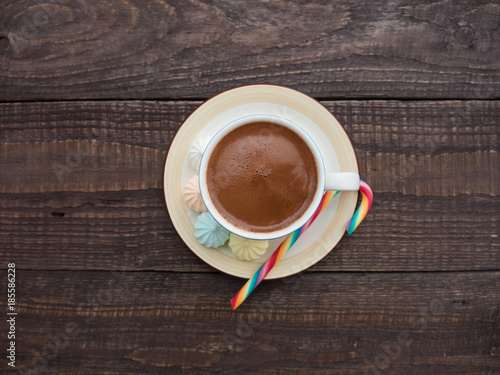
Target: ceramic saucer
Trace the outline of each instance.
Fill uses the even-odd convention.
[[[197,173],[190,164],[187,155],[191,144],[196,140],[212,136],[226,124],[243,116],[255,114],[270,114],[286,118],[302,127],[316,143],[324,159],[327,172],[359,172],[354,150],[348,136],[341,125],[330,112],[317,101],[306,95],[295,90],[280,86],[258,84],[245,86],[229,90],[217,95],[204,103],[189,116],[180,128],[173,140],[166,159],[164,171],[164,192],[167,208],[175,229],[188,247],[206,263],[222,272],[238,277],[249,278],[279,245],[283,239],[272,240],[266,253],[255,261],[245,261],[237,259],[226,245],[218,249],[208,248],[200,244],[194,235],[194,225],[198,214],[185,206],[182,194],[183,187],[190,178]],[[266,280],[289,276],[307,269],[325,257],[336,245],[345,233],[345,226],[354,212],[358,196],[358,192],[341,192],[329,205],[267,276]]]

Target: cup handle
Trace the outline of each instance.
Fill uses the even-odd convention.
[[[330,191],[358,191],[360,187],[360,178],[358,173],[352,172],[338,172],[334,173],[326,173],[325,184],[325,190]]]

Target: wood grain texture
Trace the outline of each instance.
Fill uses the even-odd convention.
[[[66,0],[5,0],[0,3],[0,101],[20,100],[150,98],[158,99],[207,98],[229,87],[256,82],[288,85],[320,98],[464,98],[473,99],[500,98],[500,5],[497,1],[483,0],[454,2],[446,0],[348,1],[327,2],[242,0],[205,2],[197,0],[111,1],[83,0],[78,2]]]
[[[500,154],[500,3],[496,0],[376,0],[372,1],[236,0],[123,0],[1,0],[0,5],[0,261],[0,279],[5,291],[7,263],[16,263],[16,369],[23,374],[192,374],[487,375],[500,374]],[[356,149],[361,177],[372,186],[376,197],[369,216],[352,236],[345,237],[329,255],[310,270],[290,278],[264,282],[236,312],[230,309],[230,300],[243,281],[220,273],[200,261],[179,239],[165,209],[162,188],[163,165],[169,146],[183,121],[203,100],[231,87],[254,83],[274,83],[296,88],[320,100],[344,125]],[[13,373],[5,361],[0,361],[0,373]],[[0,311],[6,312],[6,296],[0,299]],[[8,346],[1,334],[3,351]]]
[[[500,371],[498,352],[500,341],[500,272],[444,273],[383,273],[377,274],[351,273],[307,273],[288,279],[266,282],[236,311],[230,310],[229,299],[242,284],[238,279],[211,273],[17,271],[18,304],[17,341],[18,368],[27,371],[41,368],[40,373],[79,374],[208,374],[378,374],[437,375],[454,374],[494,374]],[[7,272],[1,270],[0,277],[4,281]]]
[[[9,259],[25,269],[110,270],[119,262],[122,268],[138,270],[213,271],[195,257],[176,235],[165,210],[161,185],[164,159],[172,138],[182,122],[200,103],[182,102],[103,102],[18,103],[0,104],[0,245],[2,259]],[[498,149],[500,106],[499,101],[331,101],[322,103],[344,124],[357,152],[361,176],[373,187],[375,198],[371,213],[354,235],[344,238],[332,253],[314,267],[312,271],[387,271],[500,270],[499,236],[500,174]]]

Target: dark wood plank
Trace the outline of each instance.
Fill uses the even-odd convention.
[[[290,1],[216,1],[212,2],[171,0],[139,1],[58,0],[21,2],[16,0],[3,0],[0,4],[0,100],[155,98],[206,98],[232,86],[260,82],[288,85],[321,98],[498,98],[500,93],[500,5],[498,1],[484,0],[454,2],[450,1],[403,0],[395,2],[377,0],[324,2]]]
[[[230,309],[229,300],[241,285],[241,281],[225,275],[205,273],[26,271],[17,271],[17,307],[16,340],[18,368],[29,370],[36,366],[57,374],[146,374],[182,373],[197,374],[215,373],[282,374],[378,374],[422,374],[497,374],[500,370],[499,348],[500,344],[500,272],[444,273],[306,273],[286,280],[266,282],[235,312]],[[2,280],[6,277],[5,269],[0,272]],[[0,366],[7,368],[3,360]]]
[[[196,258],[176,235],[164,207],[162,181],[164,157],[174,134],[183,120],[198,104],[178,102],[68,102],[58,103],[0,104],[0,246],[2,259],[12,259],[22,268],[45,269],[114,269],[118,260],[130,268],[180,271],[208,271],[212,270]],[[498,146],[500,101],[478,101],[456,102],[340,101],[324,103],[341,121],[352,138],[358,156],[361,176],[372,185],[376,198],[371,213],[354,235],[344,238],[333,252],[315,267],[315,271],[340,270],[500,270],[499,234],[500,178]]]

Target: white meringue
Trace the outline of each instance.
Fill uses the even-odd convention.
[[[197,174],[188,181],[184,187],[183,192],[184,201],[189,208],[197,212],[203,212],[207,211],[206,207],[201,196],[199,185],[199,179]]]
[[[254,260],[258,258],[265,253],[269,245],[269,241],[259,240],[253,240],[244,238],[231,233],[229,240],[229,246],[234,255],[240,259],[245,260]]]
[[[212,247],[216,248],[223,245],[227,241],[229,237],[229,232],[218,223],[212,216],[209,212],[204,212],[198,216],[198,218],[195,224],[195,236],[201,244],[207,247]]]
[[[206,137],[204,138],[200,138],[194,141],[190,147],[189,151],[188,152],[188,159],[192,167],[197,171],[199,171],[199,167],[202,155],[211,139],[210,137]]]

